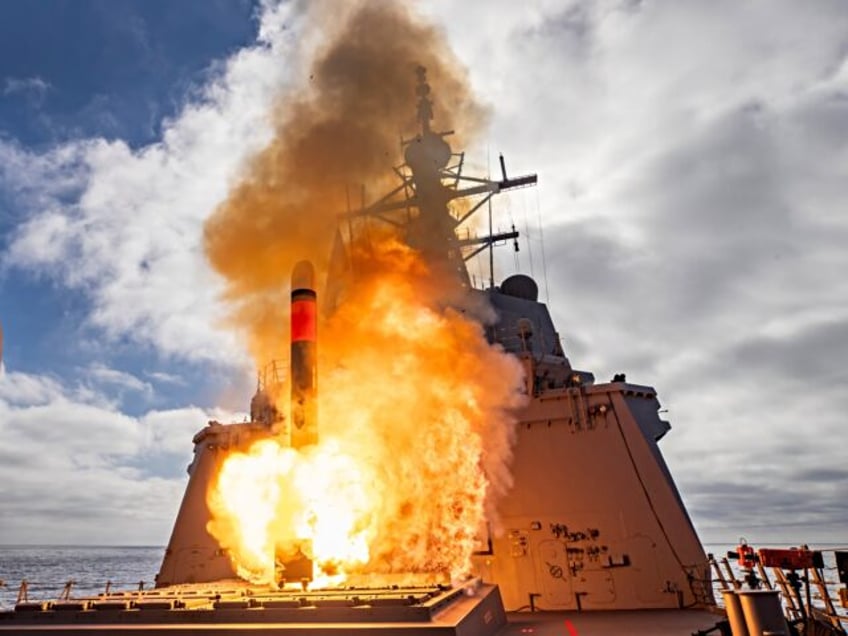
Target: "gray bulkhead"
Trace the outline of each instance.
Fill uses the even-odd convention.
[[[194,458],[188,469],[189,479],[159,571],[156,577],[156,587],[164,587],[177,584],[210,582],[236,578],[230,558],[206,528],[211,516],[207,500],[207,492],[229,450],[246,449],[253,440],[268,436],[268,430],[251,423],[241,424],[221,424],[217,422],[211,422],[194,436]]]
[[[498,505],[499,518],[492,520],[488,539],[474,559],[476,574],[499,585],[507,610],[530,605],[538,609],[623,609],[680,607],[712,601],[706,557],[656,442],[671,428],[661,418],[654,389],[621,381],[595,385],[593,374],[573,369],[564,353],[546,305],[538,303],[525,282],[510,286],[507,280],[500,290],[481,291],[499,318],[487,327],[488,338],[520,358],[527,371],[529,403],[519,414],[512,466],[513,489]],[[205,495],[214,474],[229,449],[244,449],[253,441],[269,434],[267,427],[253,423],[224,425],[212,423],[195,436],[195,458],[189,469],[189,481],[158,577],[157,586],[191,582],[215,581],[236,576],[228,558],[206,528],[210,515]]]
[[[524,281],[511,285],[509,278],[501,288],[484,292],[499,318],[486,329],[490,339],[521,358],[528,376],[526,383],[530,401],[520,413],[512,466],[513,489],[498,505],[499,518],[491,521],[488,548],[474,558],[478,574],[499,584],[507,609],[611,609],[679,607],[712,601],[706,556],[656,442],[671,428],[659,415],[659,403],[653,388],[625,382],[622,375],[611,383],[595,384],[593,374],[573,369],[564,353],[546,306],[536,301],[535,285]]]

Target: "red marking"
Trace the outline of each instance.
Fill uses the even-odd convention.
[[[755,556],[753,548],[745,543],[741,545],[737,546],[738,560],[739,566],[744,569],[752,569],[755,565]]]
[[[569,636],[578,636],[577,630],[576,629],[569,619],[566,619],[565,624],[567,631],[568,629]]]
[[[814,552],[809,550],[796,548],[786,549],[779,549],[763,548],[758,551],[760,562],[767,567],[779,567],[783,569],[787,569],[796,570],[816,567]]]
[[[316,300],[311,298],[292,301],[291,307],[291,342],[306,341],[316,341],[317,331],[317,321]]]

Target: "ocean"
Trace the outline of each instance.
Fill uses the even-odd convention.
[[[111,581],[113,589],[138,589],[139,581],[144,581],[145,589],[153,586],[154,577],[160,565],[164,550],[161,546],[140,547],[52,546],[0,546],[0,579],[6,583],[0,589],[0,610],[14,607],[21,581],[25,579],[29,584],[29,596],[31,600],[54,600],[60,595],[67,581],[74,580],[72,595],[77,596],[96,594],[104,591],[107,581]]]
[[[142,581],[146,589],[152,587],[164,552],[164,546],[135,547],[57,546],[0,546],[0,579],[6,584],[0,587],[0,609],[10,609],[14,606],[21,580],[29,581],[29,600],[54,600],[60,595],[67,581],[73,580],[72,596],[94,595],[104,591],[108,580],[114,589],[135,590]],[[834,603],[838,605],[838,582],[832,546],[809,546],[824,551],[825,568],[824,573]],[[729,544],[704,544],[705,551],[719,559],[736,546]],[[721,603],[721,595],[716,592],[716,600]],[[742,577],[733,563],[737,578]],[[754,547],[784,547],[788,546],[768,546],[758,545]],[[848,614],[844,609],[841,614]]]
[[[839,582],[834,550],[848,551],[848,541],[840,545],[830,544],[809,544],[809,549],[822,551],[824,566],[822,572],[830,597],[839,615],[848,618],[848,610],[840,607],[838,588],[844,586]],[[735,544],[719,544],[703,543],[706,554],[713,554],[717,562],[727,555],[728,551],[736,551],[737,547]],[[755,550],[761,548],[781,548],[798,547],[798,544],[752,543]],[[817,589],[813,585],[811,595],[813,605],[821,609],[825,606]],[[711,572],[713,579],[713,586],[717,603],[723,606],[719,583],[715,579],[715,573]],[[737,579],[742,579],[743,575],[735,560],[730,560],[731,568]],[[765,568],[776,590],[775,580],[772,575],[771,568]]]

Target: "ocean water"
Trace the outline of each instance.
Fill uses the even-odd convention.
[[[839,580],[835,560],[834,550],[848,551],[848,541],[840,545],[809,544],[809,548],[815,550],[821,550],[824,563],[823,577],[827,585],[828,593],[839,615],[848,618],[848,611],[840,606],[838,590],[842,585]],[[737,546],[733,544],[715,544],[703,543],[705,552],[712,553],[717,561],[727,556],[728,551],[736,551]],[[713,572],[711,572],[715,599],[719,605],[723,605],[720,591],[721,587]],[[813,605],[824,610],[824,603],[814,585],[811,594]],[[744,575],[735,560],[730,560],[731,568],[738,580],[743,580]],[[769,544],[753,544],[754,549],[765,548],[789,548],[790,544]],[[765,568],[775,589],[777,589],[771,568]],[[722,566],[722,571],[727,579],[726,570]]]
[[[0,609],[12,609],[16,600],[20,583],[24,579],[29,582],[29,600],[54,600],[59,596],[68,580],[75,580],[71,596],[93,595],[104,591],[107,581],[111,581],[112,589],[138,589],[139,583],[144,582],[145,589],[152,587],[164,552],[163,546],[137,547],[52,546],[0,546],[0,579],[6,583],[0,587]],[[838,607],[838,581],[832,546],[812,546],[813,549],[822,549],[825,562],[824,576],[834,602]],[[720,559],[737,546],[730,544],[704,544],[705,551]],[[734,561],[730,561],[737,578],[742,578],[742,574]],[[721,603],[718,583],[714,581],[716,600]],[[785,545],[774,546],[757,545],[756,547],[789,547]],[[840,613],[848,617],[848,611],[840,609]]]
[[[68,580],[75,580],[71,595],[76,596],[96,594],[104,591],[107,581],[111,581],[113,589],[138,589],[139,581],[145,581],[145,589],[152,586],[164,552],[164,547],[98,547],[76,546],[0,546],[0,579],[6,583],[0,589],[0,609],[8,609],[14,606],[21,581],[25,579],[29,584],[29,600],[54,600],[59,596]]]

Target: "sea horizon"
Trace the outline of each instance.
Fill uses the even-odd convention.
[[[0,586],[0,610],[10,610],[15,605],[22,581],[27,580],[29,600],[52,601],[59,597],[68,582],[73,581],[72,596],[79,597],[96,595],[104,592],[108,584],[112,590],[134,590],[142,586],[146,589],[153,588],[166,545],[123,545],[19,544],[0,544],[0,581],[5,581],[5,585]],[[809,548],[824,551],[826,579],[834,596],[839,585],[836,579],[833,549],[848,549],[848,541],[836,547],[833,542],[808,543]],[[702,544],[707,554],[713,554],[719,560],[736,547],[738,541],[706,542]],[[798,547],[796,542],[751,542],[752,547]],[[731,560],[731,566],[739,579],[742,575],[735,560]],[[718,588],[719,583],[713,580],[714,588]],[[716,593],[715,598],[720,603],[720,595]]]
[[[0,543],[0,549],[31,548],[104,548],[151,549],[158,548],[165,549],[168,544],[142,543],[138,544],[128,543],[48,543],[44,542],[32,543]],[[758,541],[745,538],[747,542],[755,547],[759,545],[764,546],[776,546],[797,547],[801,545],[818,546],[813,549],[833,549],[837,550],[848,549],[848,537],[843,540],[820,540],[799,542],[795,540],[778,540]],[[701,541],[701,546],[730,545],[739,545],[740,537],[734,539]]]

